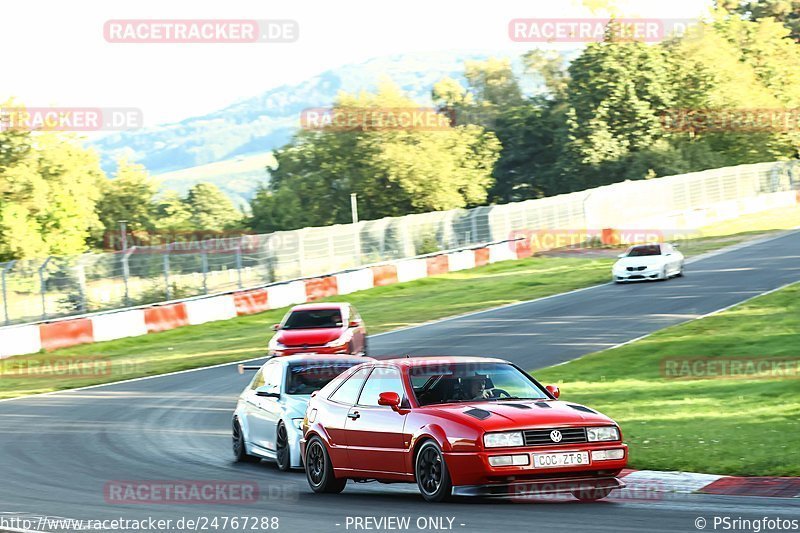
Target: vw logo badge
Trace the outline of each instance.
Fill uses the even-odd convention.
[[[557,443],[561,441],[562,440],[562,436],[561,432],[557,430],[553,430],[550,434],[550,437],[552,441]]]

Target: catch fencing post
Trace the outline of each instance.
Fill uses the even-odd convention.
[[[122,261],[123,272],[124,294],[124,303],[126,307],[130,306],[129,283],[129,276],[130,276],[128,260],[130,255],[134,251],[135,247],[131,247],[133,248],[127,249],[123,252]]]
[[[201,255],[202,281],[203,279],[203,293],[208,294],[207,280],[208,270],[208,261],[207,252],[205,249],[205,245],[203,245],[203,249]]]
[[[53,257],[54,256],[48,256],[46,260],[39,266],[38,272],[40,283],[41,302],[42,308],[42,319],[46,319],[47,315],[46,310],[46,290],[44,276],[44,271],[47,266]]]
[[[169,270],[170,266],[169,253],[170,249],[168,244],[166,250],[163,256],[163,275],[165,286],[165,291],[166,299],[169,300],[171,299],[171,292],[169,278]]]
[[[239,289],[243,289],[242,274],[242,245],[241,238],[237,249],[235,258],[236,262],[237,276],[237,285]]]
[[[83,262],[84,257],[79,257],[75,267],[77,275],[77,281],[79,301],[79,309],[81,313],[85,313],[87,309],[86,283],[85,266]]]
[[[17,260],[13,260],[6,263],[3,268],[2,273],[2,291],[4,307],[5,320],[5,324],[8,325],[10,321],[8,306],[8,302],[7,283],[6,277],[9,270],[13,267]]]

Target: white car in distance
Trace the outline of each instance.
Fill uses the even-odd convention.
[[[678,277],[684,275],[684,255],[676,249],[675,245],[668,243],[650,243],[631,246],[626,252],[618,256],[618,261],[612,266],[612,278],[614,282],[621,283],[632,281],[657,280],[665,280],[671,277]]]
[[[275,460],[280,470],[286,471],[292,468],[301,468],[300,440],[302,436],[302,424],[311,395],[351,367],[373,359],[368,357],[343,355],[298,354],[289,356],[275,357],[268,360],[260,367],[239,365],[239,371],[256,370],[255,376],[240,395],[232,420],[233,452],[236,462],[257,462],[263,459]]]

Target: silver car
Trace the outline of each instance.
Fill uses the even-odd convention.
[[[300,440],[302,436],[302,423],[311,394],[320,389],[337,376],[349,368],[372,359],[361,356],[301,354],[272,358],[259,367],[246,367],[240,364],[240,371],[246,369],[257,370],[254,377],[240,396],[233,417],[233,451],[236,462],[259,462],[262,458],[276,460],[279,470],[286,471],[292,468],[301,468]]]

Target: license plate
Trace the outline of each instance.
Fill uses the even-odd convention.
[[[561,452],[559,453],[550,453],[532,454],[533,464],[534,468],[548,468],[568,466],[580,466],[589,464],[589,456],[588,452]]]

